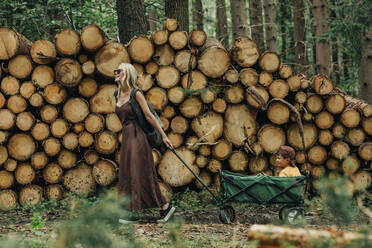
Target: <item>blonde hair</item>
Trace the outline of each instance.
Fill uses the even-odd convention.
[[[118,68],[123,70],[123,72],[126,77],[124,81],[121,81],[120,79],[119,90],[122,86],[124,89],[124,83],[126,83],[128,87],[133,89],[138,87],[137,82],[137,72],[133,65],[128,63],[121,63]]]

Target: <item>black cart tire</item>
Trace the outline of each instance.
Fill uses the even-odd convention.
[[[304,210],[303,208],[295,207],[291,207],[293,208],[289,208],[287,212],[284,220],[289,224],[295,225],[299,224],[304,221]]]
[[[229,224],[235,221],[235,213],[234,209],[230,206],[222,206],[224,207],[220,207],[219,214],[219,218],[221,222],[225,224]]]

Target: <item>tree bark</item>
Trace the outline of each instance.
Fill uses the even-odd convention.
[[[277,52],[276,36],[275,25],[275,21],[274,1],[272,0],[263,0],[264,6],[264,13],[265,19],[264,24],[265,22],[266,38],[266,45],[268,50],[272,51]]]
[[[316,69],[318,73],[329,75],[330,61],[331,63],[330,47],[329,43],[323,38],[319,38],[319,36],[324,35],[328,30],[328,24],[324,22],[328,19],[327,10],[327,0],[313,0],[313,11],[315,28],[316,44]]]
[[[225,0],[216,0],[216,15],[217,23],[216,28],[217,38],[221,43],[223,46],[227,48],[229,45],[229,40],[227,27],[227,23],[226,6]]]
[[[305,27],[304,6],[304,1],[302,0],[294,0],[293,3],[293,7],[294,29],[295,48],[296,64],[296,72],[299,73],[304,73],[306,70],[306,62],[305,33]]]
[[[118,0],[117,3],[118,25],[119,31],[119,37],[121,42],[126,43],[130,41],[133,36],[141,34],[146,34],[148,27],[148,23],[145,14],[144,0]]]
[[[177,20],[179,24],[179,29],[182,31],[189,31],[189,17],[188,0],[166,0],[165,3],[165,16],[168,18],[173,18]]]
[[[238,38],[239,37],[248,37],[248,27],[247,22],[246,5],[246,1],[244,0],[230,0],[231,6],[231,12],[232,26],[233,38],[234,40]]]
[[[249,7],[250,9],[250,21],[252,38],[256,43],[258,47],[261,52],[265,50],[264,35],[263,27],[262,8],[262,4],[261,0],[251,0],[249,1],[250,5]]]
[[[372,25],[370,25],[368,30],[363,34],[362,35],[362,49],[360,67],[359,73],[360,79],[360,88],[361,95],[360,93],[360,98],[367,101],[370,104],[372,104],[372,100],[370,96],[372,95],[372,79],[370,75],[372,71]]]
[[[200,0],[195,0],[195,6],[193,16],[193,23],[197,30],[203,30],[203,8],[202,1]]]
[[[148,14],[149,30],[154,31],[156,30],[157,17],[157,13],[156,10],[151,9]]]

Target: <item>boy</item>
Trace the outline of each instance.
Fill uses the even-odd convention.
[[[295,158],[295,151],[292,147],[283,145],[279,148],[276,159],[277,164],[284,169],[279,173],[279,177],[292,177],[301,176],[301,174],[294,162]]]

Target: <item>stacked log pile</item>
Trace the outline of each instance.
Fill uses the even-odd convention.
[[[36,204],[44,198],[61,200],[67,191],[76,193],[93,194],[97,187],[112,187],[117,181],[120,142],[126,138],[121,135],[122,126],[115,112],[114,92],[117,87],[113,80],[113,71],[122,62],[133,63],[139,75],[138,84],[161,118],[166,132],[180,155],[203,180],[208,186],[219,189],[218,169],[225,169],[240,173],[253,174],[264,172],[269,175],[278,175],[280,168],[276,166],[274,155],[281,145],[288,144],[296,149],[296,160],[302,171],[311,173],[312,177],[348,175],[354,183],[349,186],[357,189],[366,188],[371,184],[372,154],[372,106],[352,98],[336,88],[328,78],[320,74],[308,79],[302,75],[295,75],[289,65],[280,65],[280,57],[274,52],[260,53],[255,43],[247,38],[238,38],[229,51],[213,38],[207,38],[205,32],[199,30],[189,33],[178,31],[178,23],[173,19],[167,19],[163,30],[154,31],[149,37],[141,36],[135,37],[127,44],[106,40],[104,32],[97,25],[88,25],[79,32],[68,29],[60,31],[53,42],[42,40],[31,42],[11,28],[4,27],[0,28],[0,143],[0,209],[10,209],[18,202],[22,204]],[[170,198],[174,188],[192,184],[201,190],[202,187],[170,151],[160,151],[153,149],[153,158],[158,171],[161,189],[166,198]]]

